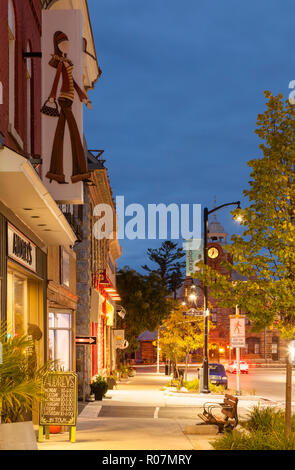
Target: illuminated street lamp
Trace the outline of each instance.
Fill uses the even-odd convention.
[[[210,393],[209,386],[209,378],[208,355],[208,321],[209,315],[207,315],[208,307],[208,288],[204,283],[204,309],[205,313],[204,324],[204,347],[203,370],[203,390],[200,391],[203,393]],[[234,205],[238,206],[238,209],[240,209],[240,201],[235,202],[223,204],[209,211],[207,207],[204,208],[204,215],[203,213],[204,221],[204,265],[207,266],[208,264],[208,225],[209,215],[219,210],[224,207]]]

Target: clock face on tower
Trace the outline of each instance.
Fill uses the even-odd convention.
[[[219,254],[219,250],[215,247],[212,247],[208,249],[208,254],[209,258],[214,259],[218,258]]]

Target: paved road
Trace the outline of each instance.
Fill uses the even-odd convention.
[[[263,397],[276,401],[283,402],[285,399],[285,395],[286,373],[284,369],[255,369],[257,370],[250,369],[248,374],[241,374],[240,379],[242,389]],[[230,388],[236,389],[236,375],[228,373],[229,385]],[[295,372],[293,372],[293,385],[292,389],[293,401],[295,401]]]
[[[282,402],[285,400],[285,386],[286,378],[284,369],[275,369],[259,368],[255,369],[249,368],[249,374],[241,374],[240,379],[241,385],[241,389],[246,392],[267,398],[271,400]],[[237,384],[236,374],[227,373],[229,381],[229,388],[236,390],[236,382]],[[144,367],[145,366],[136,368],[139,373],[147,372],[156,372],[156,366]],[[196,377],[196,368],[192,366],[189,370],[189,378]],[[293,390],[292,388],[293,401],[295,401],[295,369],[293,372]],[[160,371],[164,373],[164,367],[161,367]],[[167,382],[169,381],[169,377],[167,377]]]

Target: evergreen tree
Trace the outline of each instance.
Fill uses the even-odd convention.
[[[141,333],[147,330],[151,331],[155,331],[164,319],[170,312],[171,308],[171,304],[166,297],[166,290],[161,281],[158,275],[152,272],[145,276],[127,267],[118,272],[117,285],[118,291],[122,299],[122,303],[127,313],[124,319],[118,318],[117,327],[125,329],[125,337],[129,343],[128,352],[132,352],[138,349],[139,344],[137,338]]]
[[[179,248],[176,243],[169,241],[164,241],[159,249],[148,249],[147,253],[149,260],[159,266],[155,270],[146,265],[142,266],[147,272],[157,274],[160,278],[168,291],[173,293],[175,298],[177,289],[181,286],[184,278],[183,270],[185,266],[185,261],[180,261],[184,256],[185,254],[182,248]]]

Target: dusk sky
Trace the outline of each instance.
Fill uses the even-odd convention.
[[[288,85],[295,77],[295,60],[293,56],[295,7],[294,0],[249,0],[245,3],[234,0],[213,1],[187,0],[88,0],[99,64],[103,73],[94,90],[89,93],[94,109],[85,113],[86,136],[89,148],[106,150],[104,156],[114,194],[124,196],[127,204],[138,203],[146,207],[150,203],[200,204],[213,208],[215,195],[219,204],[240,200],[245,203],[242,193],[248,186],[250,172],[247,161],[260,155],[259,140],[254,133],[257,115],[265,110],[264,90],[268,89],[275,94],[282,93],[287,98],[290,91]],[[146,262],[145,255],[147,247],[159,247],[163,240],[122,240],[123,255],[118,261],[118,267],[128,265],[136,269]],[[231,218],[230,209],[224,209],[216,214],[230,236],[241,229]]]

